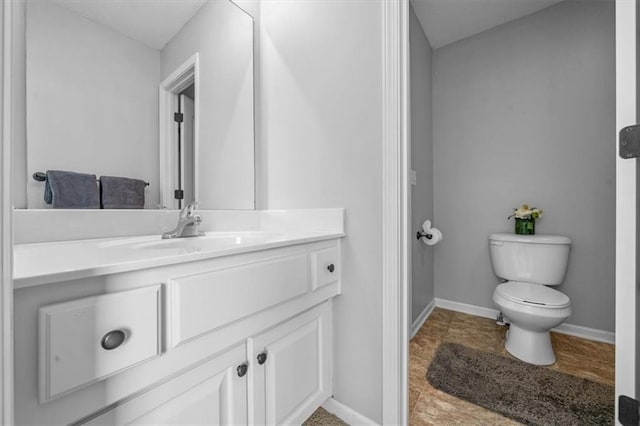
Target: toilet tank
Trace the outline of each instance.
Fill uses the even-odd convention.
[[[568,237],[551,235],[522,235],[497,233],[490,235],[489,240],[490,255],[494,273],[500,278],[510,281],[517,281],[547,285],[558,285],[563,282],[567,268],[571,242]]]

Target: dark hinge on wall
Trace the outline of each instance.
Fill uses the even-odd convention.
[[[184,191],[179,189],[174,191],[174,198],[178,200],[182,200],[184,197]]]
[[[634,399],[627,396],[622,395],[619,396],[618,405],[619,412],[618,417],[619,422],[624,426],[636,426],[640,425],[640,401]]]
[[[184,117],[183,113],[176,112],[175,114],[174,112],[174,121],[180,123],[181,123],[184,121]]]
[[[640,125],[633,125],[623,128],[619,133],[619,156],[625,159],[636,158],[640,157]]]

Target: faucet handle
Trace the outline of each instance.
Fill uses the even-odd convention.
[[[199,203],[194,201],[190,203],[181,210],[180,216],[184,218],[189,218],[193,216],[195,211],[198,206]]]

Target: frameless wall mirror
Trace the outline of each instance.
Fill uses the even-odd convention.
[[[45,182],[30,178],[34,173],[55,170],[139,179],[149,183],[145,190],[145,208],[178,208],[195,199],[203,209],[254,209],[254,118],[253,19],[230,0],[27,0],[26,5],[26,76],[28,208],[49,208],[43,198]]]

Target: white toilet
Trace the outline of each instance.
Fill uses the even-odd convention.
[[[510,323],[504,347],[514,356],[528,363],[539,365],[551,365],[557,360],[552,347],[549,331],[564,322],[571,314],[570,299],[565,294],[546,286],[555,286],[562,283],[567,269],[571,240],[563,236],[541,235],[523,235],[496,233],[489,236],[490,254],[494,273],[506,282],[497,285],[493,295],[494,302]]]

